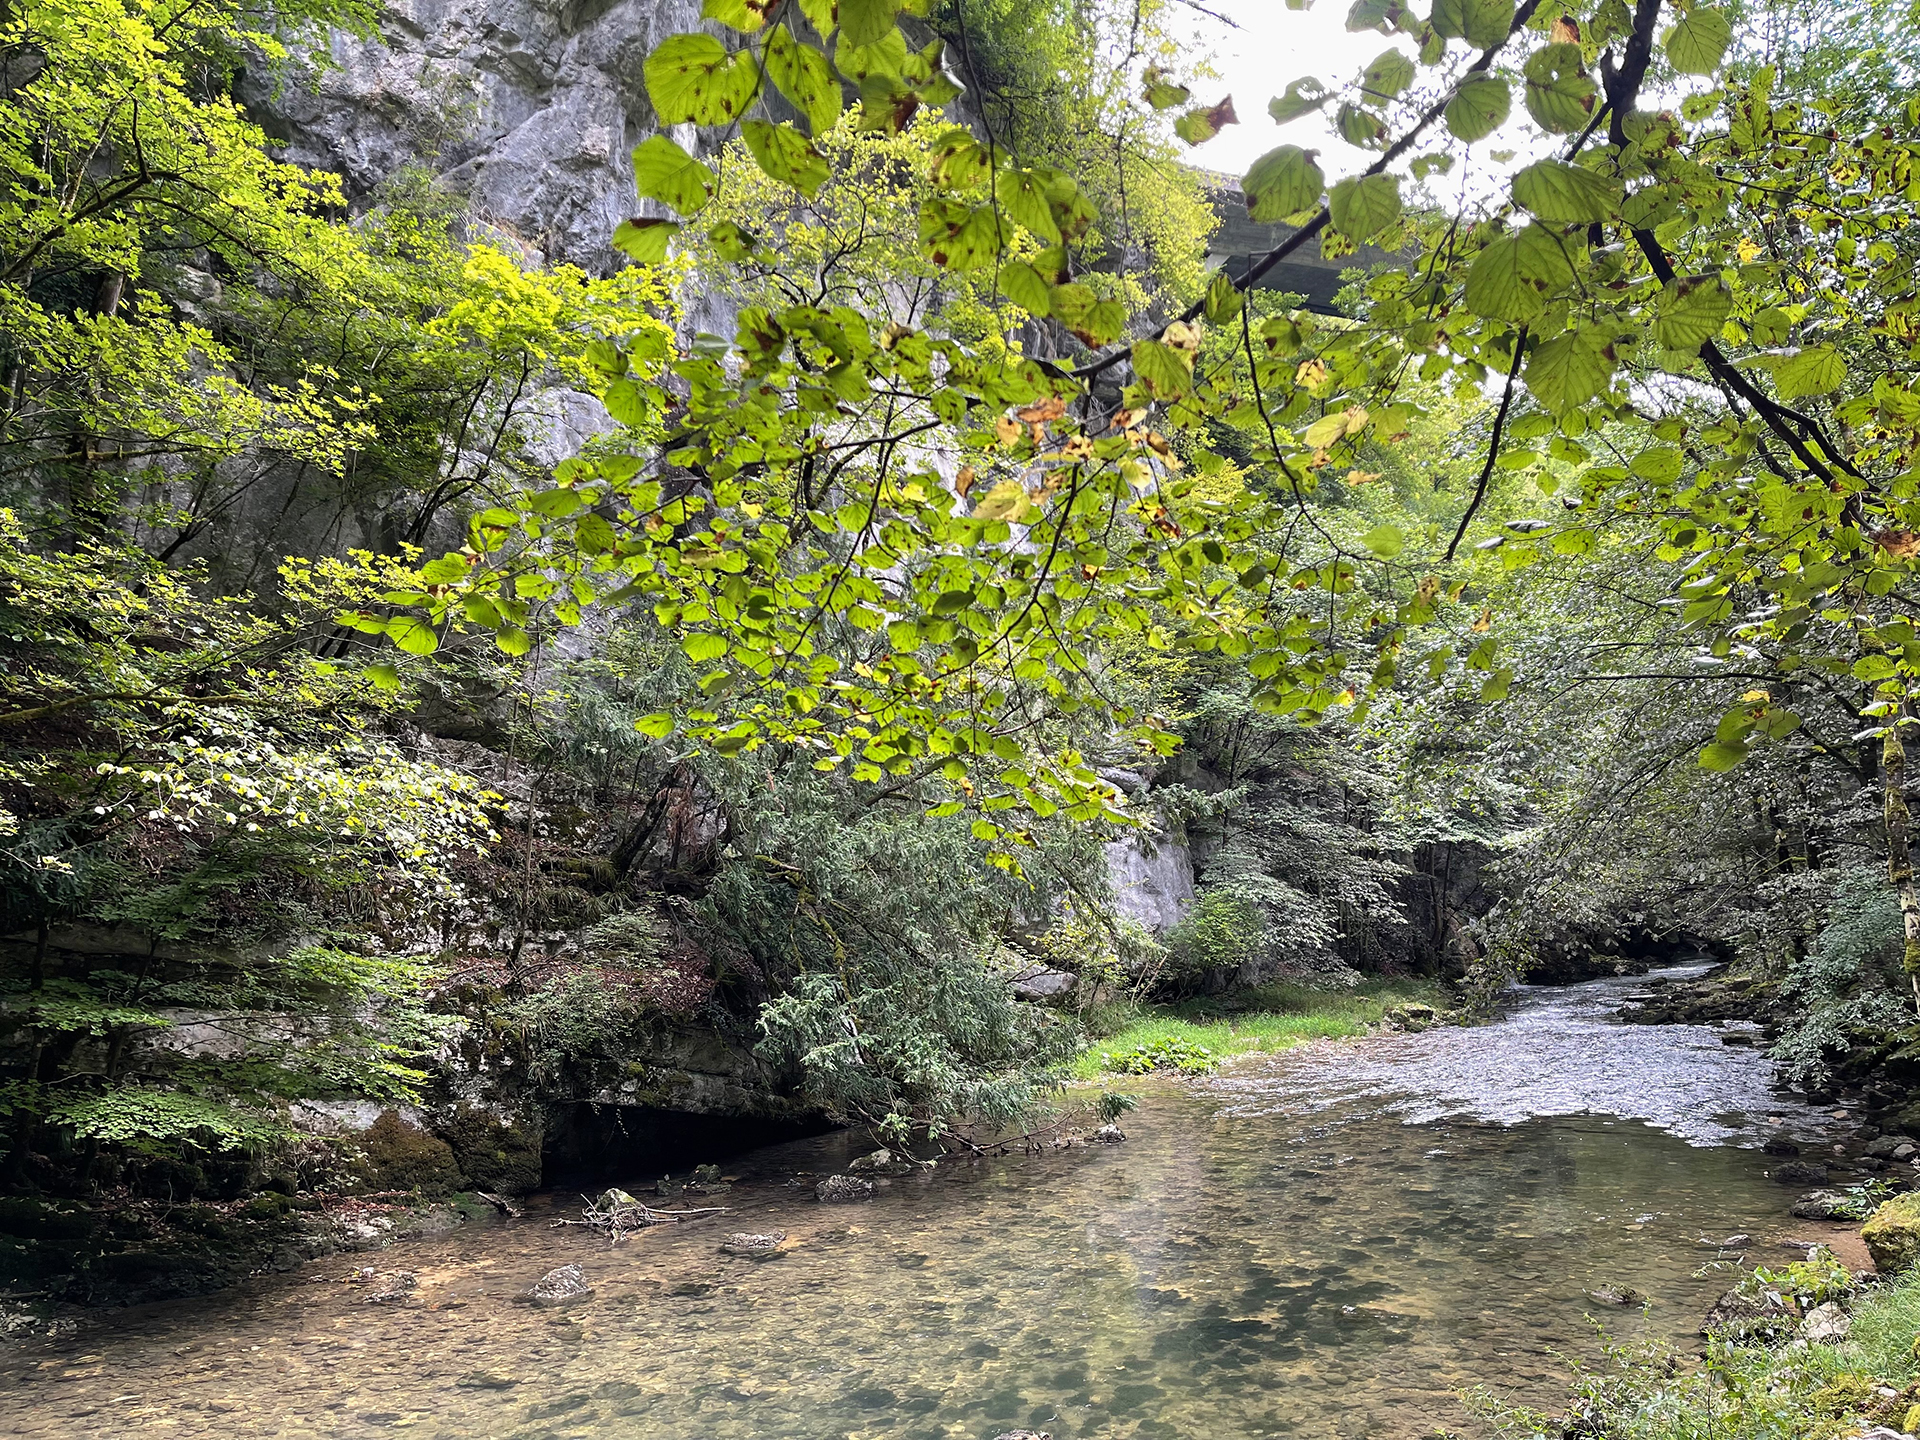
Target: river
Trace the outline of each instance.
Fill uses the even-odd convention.
[[[536,1205],[525,1219],[312,1266],[214,1297],[131,1309],[69,1339],[25,1345],[0,1361],[0,1434],[11,1436],[412,1437],[457,1440],[985,1440],[1014,1427],[1051,1432],[1059,1440],[1246,1440],[1267,1436],[1409,1438],[1472,1425],[1455,1392],[1483,1380],[1516,1398],[1549,1402],[1565,1379],[1564,1354],[1596,1355],[1593,1315],[1618,1336],[1687,1339],[1728,1276],[1710,1239],[1752,1234],[1754,1261],[1788,1258],[1778,1239],[1819,1229],[1787,1218],[1793,1193],[1767,1181],[1759,1140],[1780,1129],[1813,1143],[1834,1118],[1777,1098],[1765,1056],[1702,1027],[1622,1025],[1610,1015],[1637,980],[1521,992],[1508,1018],[1482,1028],[1315,1044],[1193,1083],[1147,1083],[1124,1144],[942,1167],[853,1206],[819,1206],[793,1177],[845,1164],[847,1136],[763,1150],[734,1164],[733,1216],[647,1232],[613,1248]],[[596,1293],[564,1312],[536,1310],[514,1299],[549,1268],[578,1262]],[[734,1229],[786,1231],[795,1248],[771,1262],[723,1257],[716,1243]],[[370,1304],[350,1274],[365,1265],[419,1275],[409,1304]],[[1608,1284],[1642,1291],[1649,1309],[1599,1304],[1584,1293]]]

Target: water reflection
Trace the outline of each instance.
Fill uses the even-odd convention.
[[[782,1182],[795,1171],[833,1165],[830,1141],[765,1151],[735,1194],[739,1212],[717,1223],[649,1233],[611,1251],[581,1231],[548,1229],[542,1216],[393,1251],[373,1263],[419,1271],[418,1301],[404,1308],[368,1304],[342,1279],[362,1256],[230,1295],[132,1312],[106,1330],[12,1356],[0,1381],[0,1434],[370,1437],[400,1433],[443,1440],[985,1439],[1015,1426],[1086,1437],[1410,1437],[1467,1422],[1451,1392],[1483,1378],[1544,1396],[1558,1383],[1557,1350],[1593,1351],[1587,1312],[1601,1310],[1619,1332],[1690,1333],[1723,1280],[1693,1273],[1713,1255],[1700,1236],[1778,1230],[1789,1196],[1764,1180],[1757,1153],[1701,1143],[1748,1127],[1688,1088],[1710,1082],[1755,1110],[1772,1108],[1763,1058],[1744,1048],[1695,1052],[1671,1032],[1607,1025],[1563,996],[1535,997],[1503,1025],[1282,1057],[1197,1089],[1156,1090],[1120,1146],[943,1170],[932,1179],[898,1182],[869,1205],[822,1208]],[[512,1300],[549,1267],[581,1263],[597,1290],[590,1302],[556,1315]],[[787,1230],[799,1247],[773,1262],[719,1256],[720,1235],[741,1228]],[[1651,1316],[1593,1304],[1584,1289],[1626,1283],[1654,1298]],[[1582,1093],[1669,1129],[1575,1113]],[[1567,1026],[1606,1030],[1605,1045],[1557,1043]],[[1524,1082],[1529,1105],[1547,1095],[1547,1118],[1520,1118],[1513,1091]],[[1543,1093],[1521,1060],[1560,1078]],[[1477,1053],[1503,1081],[1475,1081]]]

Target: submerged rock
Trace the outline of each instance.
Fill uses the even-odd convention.
[[[584,1300],[594,1293],[580,1265],[570,1264],[551,1270],[532,1286],[524,1298],[540,1307],[557,1307]]]
[[[409,1298],[417,1288],[418,1282],[416,1272],[400,1271],[382,1277],[378,1288],[367,1297],[367,1303],[395,1303]]]
[[[821,1180],[815,1187],[816,1198],[823,1203],[849,1203],[871,1199],[875,1193],[875,1187],[872,1181],[861,1177],[848,1175],[834,1175]]]
[[[1125,1142],[1126,1137],[1116,1124],[1108,1123],[1093,1132],[1090,1138],[1094,1143],[1113,1144]]]
[[[1888,1274],[1908,1268],[1920,1259],[1920,1193],[1910,1193],[1889,1199],[1880,1205],[1863,1227],[1861,1233],[1877,1270]]]
[[[1767,1174],[1777,1184],[1793,1186],[1817,1186],[1826,1184],[1829,1178],[1827,1167],[1823,1165],[1794,1161],[1790,1161],[1773,1167]]]
[[[1027,1430],[1016,1430],[999,1433],[993,1440],[1052,1440],[1051,1432],[1039,1432]]]
[[[1431,1006],[1417,1002],[1410,1002],[1388,1009],[1383,1018],[1389,1028],[1400,1031],[1417,1032],[1431,1028],[1438,1021],[1438,1015]]]
[[[1718,1239],[1702,1236],[1697,1242],[1703,1246],[1719,1249],[1741,1249],[1751,1244],[1751,1235],[1740,1233]]]
[[[1598,1303],[1622,1306],[1640,1305],[1647,1302],[1647,1297],[1631,1287],[1610,1285],[1602,1285],[1584,1291],[1587,1297]]]
[[[726,1237],[719,1247],[723,1254],[758,1260],[772,1258],[783,1253],[781,1246],[786,1238],[785,1232],[755,1233],[737,1232]]]

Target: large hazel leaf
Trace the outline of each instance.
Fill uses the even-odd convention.
[[[842,35],[848,44],[855,46],[869,46],[879,43],[893,31],[899,6],[896,0],[839,0],[838,17]]]
[[[1435,0],[1430,23],[1436,33],[1446,38],[1458,38],[1479,49],[1489,49],[1504,43],[1511,29],[1516,9],[1515,0]]]
[[[1256,221],[1271,222],[1317,207],[1324,187],[1324,176],[1312,153],[1293,145],[1282,145],[1256,160],[1244,179],[1243,184],[1249,216]]]
[[[1710,75],[1717,70],[1732,40],[1733,28],[1724,12],[1708,9],[1696,9],[1681,17],[1664,38],[1664,51],[1675,70],[1685,74]]]
[[[1588,224],[1606,222],[1616,216],[1624,194],[1620,183],[1581,167],[1554,160],[1540,160],[1518,172],[1511,183],[1514,201],[1542,221],[1558,224]]]
[[[1582,128],[1591,116],[1597,93],[1595,83],[1585,71],[1579,45],[1563,42],[1544,46],[1529,57],[1524,67],[1526,108],[1540,126],[1552,133],[1571,133]]]
[[[648,55],[643,68],[647,89],[659,118],[667,123],[725,124],[743,114],[757,93],[760,72],[750,51],[730,55],[718,39],[704,34],[681,34],[668,37]]]
[[[1543,407],[1560,416],[1579,408],[1602,393],[1610,381],[1615,364],[1608,335],[1591,327],[1564,333],[1539,345],[1527,358],[1524,375],[1528,389]]]
[[[711,171],[667,136],[656,135],[644,141],[633,150],[632,159],[636,189],[640,195],[661,201],[682,214],[695,214],[709,203],[715,191],[715,180]]]
[[[1773,371],[1776,388],[1782,400],[1830,393],[1840,388],[1846,381],[1845,361],[1834,347],[1822,345],[1806,348],[1776,364]]]
[[[768,75],[776,87],[803,116],[816,136],[831,129],[842,112],[842,94],[825,56],[812,46],[796,41],[784,25],[770,34],[765,47],[765,62]]]
[[[798,130],[787,124],[776,125],[760,120],[749,120],[742,126],[742,137],[760,169],[771,178],[793,186],[811,199],[830,176],[830,169],[825,156]]]
[[[1538,317],[1545,308],[1542,282],[1524,272],[1521,234],[1517,232],[1500,236],[1488,243],[1469,269],[1464,286],[1464,300],[1469,311],[1483,318],[1514,323],[1526,323]]]
[[[1329,206],[1333,224],[1342,233],[1357,241],[1369,241],[1395,222],[1403,212],[1397,177],[1382,174],[1362,177],[1347,177],[1335,184],[1331,192]]]
[[[748,33],[756,32],[764,26],[767,15],[779,0],[704,0],[701,17],[716,21],[733,29]]]
[[[1477,141],[1492,133],[1507,119],[1511,106],[1511,91],[1506,81],[1490,76],[1474,76],[1464,81],[1446,107],[1444,114],[1448,129],[1458,139],[1468,142]]]
[[[1692,352],[1719,334],[1732,309],[1732,296],[1717,274],[1681,277],[1663,291],[1656,301],[1655,338],[1660,345],[1676,351]]]
[[[1315,77],[1302,77],[1291,82],[1284,93],[1271,99],[1268,107],[1271,118],[1277,123],[1283,124],[1320,109],[1331,99],[1334,93]]]
[[[1000,219],[992,206],[969,207],[957,202],[935,199],[922,204],[919,219],[919,236],[922,249],[935,264],[949,270],[965,271],[984,267],[997,257],[1000,246]]]
[[[1370,102],[1378,103],[1398,95],[1414,81],[1416,70],[1414,59],[1398,49],[1390,49],[1377,57],[1368,65],[1362,76],[1362,88]]]
[[[662,219],[635,218],[622,221],[615,229],[612,239],[613,246],[640,265],[658,265],[666,260],[669,240],[682,228],[678,223]]]

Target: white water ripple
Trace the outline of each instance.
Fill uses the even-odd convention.
[[[1721,1030],[1701,1025],[1631,1025],[1616,1018],[1625,998],[1657,977],[1689,978],[1709,968],[1695,965],[1565,987],[1516,987],[1509,1014],[1481,1028],[1447,1027],[1353,1044],[1313,1046],[1240,1067],[1206,1085],[1225,1100],[1227,1116],[1316,1115],[1340,1105],[1358,1113],[1396,1113],[1410,1125],[1460,1118],[1510,1126],[1541,1117],[1597,1115],[1642,1122],[1699,1146],[1756,1146],[1776,1131],[1811,1141],[1833,1125],[1831,1112],[1815,1110],[1775,1089],[1776,1065],[1758,1047],[1723,1044]]]

